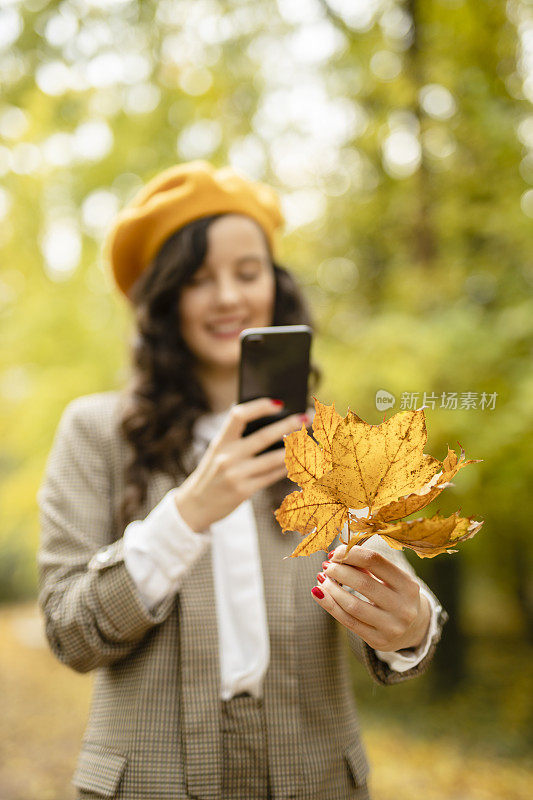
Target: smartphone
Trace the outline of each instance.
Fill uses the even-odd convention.
[[[281,411],[271,416],[262,417],[247,424],[243,437],[273,422],[295,413],[304,413],[307,408],[308,382],[312,329],[306,324],[244,329],[240,334],[241,352],[239,375],[239,403],[263,397],[280,399],[285,403]],[[283,447],[283,438],[261,451],[266,452]]]

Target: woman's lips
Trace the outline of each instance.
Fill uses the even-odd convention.
[[[226,333],[210,331],[211,335],[219,339],[230,339],[235,338],[239,335],[240,331],[240,329],[237,330],[233,332],[224,332]]]
[[[241,323],[227,323],[214,326],[207,326],[207,329],[210,334],[216,338],[223,339],[229,339],[237,337],[246,326]]]

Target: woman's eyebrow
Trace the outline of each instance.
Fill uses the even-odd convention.
[[[238,265],[247,261],[252,260],[260,263],[266,261],[266,257],[261,255],[257,254],[250,253],[236,258],[233,262],[234,265]],[[213,265],[208,261],[206,260],[199,265],[196,271],[203,269],[210,269]]]
[[[234,263],[238,264],[244,261],[254,260],[257,261],[263,261],[265,260],[264,256],[263,256],[256,254],[249,254],[241,256],[240,257],[236,259]]]

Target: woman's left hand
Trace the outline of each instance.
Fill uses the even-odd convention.
[[[313,594],[314,600],[346,627],[354,632],[374,649],[387,652],[419,646],[427,634],[431,614],[429,602],[412,576],[382,555],[370,549],[359,546],[352,547],[345,562],[339,563],[346,553],[346,545],[339,545],[333,552],[330,559],[323,564],[325,580],[317,585],[324,595],[322,599]],[[365,597],[367,601],[351,594],[341,584],[356,590]]]

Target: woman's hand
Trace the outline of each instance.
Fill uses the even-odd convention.
[[[323,563],[324,579],[320,586],[324,596],[320,598],[312,591],[316,601],[337,620],[357,634],[374,649],[387,652],[419,646],[427,634],[430,618],[430,606],[428,600],[420,591],[419,585],[412,576],[390,561],[385,556],[370,549],[357,546],[351,548],[345,562],[341,563],[346,551],[346,545],[340,545],[330,554],[331,558]],[[343,589],[341,584],[356,590],[366,598],[368,602]]]
[[[258,490],[274,483],[287,475],[284,447],[265,453],[260,452],[284,436],[301,428],[302,422],[309,423],[307,415],[295,414],[265,426],[243,438],[242,434],[248,422],[280,411],[280,406],[267,397],[233,405],[223,427],[210,443],[197,467],[178,488],[175,497],[177,507],[184,521],[194,530],[198,532],[206,530],[210,524],[226,516]]]

